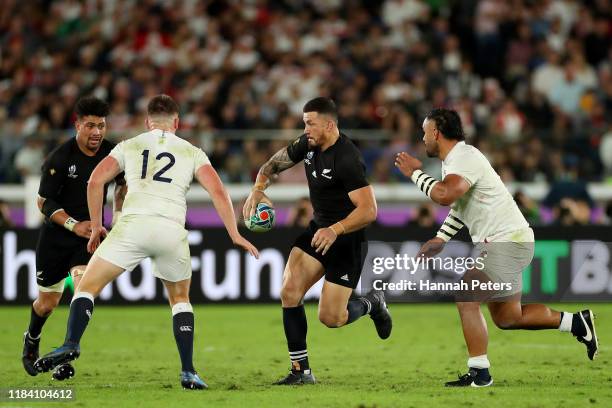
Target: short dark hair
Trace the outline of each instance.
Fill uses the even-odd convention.
[[[465,135],[462,126],[461,119],[458,113],[454,110],[442,108],[436,108],[427,114],[426,119],[434,121],[438,130],[441,132],[446,139],[462,141],[465,140]]]
[[[316,112],[320,114],[326,114],[332,116],[336,121],[338,116],[337,112],[337,108],[335,102],[331,98],[325,97],[317,97],[307,102],[304,106],[303,111],[304,113],[311,112]]]
[[[91,116],[104,117],[108,116],[110,109],[108,104],[102,100],[96,97],[92,96],[87,96],[79,99],[75,106],[75,113],[78,119],[80,119],[85,116]]]
[[[148,104],[147,108],[147,112],[149,116],[163,115],[171,116],[179,113],[179,108],[177,103],[173,99],[173,98],[165,94],[161,94],[152,98]]]

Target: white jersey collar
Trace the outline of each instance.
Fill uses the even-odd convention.
[[[446,157],[443,161],[444,164],[447,164],[449,159],[453,153],[457,151],[458,150],[457,147],[461,145],[465,145],[465,141],[458,141],[448,153]]]
[[[156,129],[152,129],[149,133],[157,136],[161,136],[162,134],[166,136],[170,135],[174,135],[173,133],[167,130]]]

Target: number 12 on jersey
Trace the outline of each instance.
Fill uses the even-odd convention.
[[[156,160],[160,160],[164,158],[164,157],[169,159],[169,162],[162,168],[153,175],[153,180],[161,182],[169,183],[173,182],[171,178],[163,177],[162,175],[171,168],[173,167],[176,162],[175,157],[171,153],[167,152],[161,152],[156,156]],[[141,179],[145,179],[147,171],[148,164],[148,160],[150,151],[147,149],[142,152],[143,160],[141,176]]]

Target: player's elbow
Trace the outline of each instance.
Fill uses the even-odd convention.
[[[362,209],[362,218],[365,224],[370,224],[374,222],[376,220],[377,216],[377,208],[375,204],[371,204],[373,205],[365,205],[361,207]]]
[[[431,197],[435,200],[434,201],[443,206],[448,206],[452,205],[455,201],[457,197],[450,193],[448,190],[444,189]]]
[[[438,198],[437,203],[443,206],[449,206],[453,204],[455,200],[454,198],[446,196],[443,196]]]
[[[100,178],[92,176],[89,180],[87,186],[87,191],[90,192],[105,188],[104,187],[104,184]]]

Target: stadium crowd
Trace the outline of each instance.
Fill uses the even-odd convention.
[[[372,137],[360,141],[371,182],[402,182],[390,159],[402,149],[424,157],[421,126],[423,115],[434,106],[452,107],[460,112],[468,141],[483,151],[505,181],[545,181],[554,183],[601,181],[612,175],[612,1],[608,0],[454,0],[388,0],[384,1],[330,0],[230,0],[226,1],[164,0],[123,1],[89,0],[27,1],[5,0],[0,11],[0,183],[18,183],[25,175],[39,173],[41,160],[61,139],[74,135],[72,109],[79,96],[92,94],[109,101],[111,108],[108,124],[111,133],[126,136],[143,129],[145,104],[155,93],[166,92],[179,102],[182,112],[181,132],[203,147],[226,182],[250,182],[264,159],[287,141],[238,140],[224,137],[226,130],[299,129],[303,126],[301,108],[306,100],[319,95],[331,96],[338,102],[340,129],[370,129]]]

